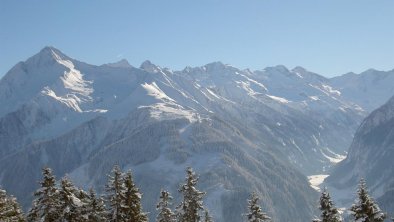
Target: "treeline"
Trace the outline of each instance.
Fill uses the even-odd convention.
[[[0,189],[0,222],[20,222],[24,221],[41,222],[53,222],[57,221],[66,222],[102,222],[106,221],[117,222],[143,222],[148,221],[147,213],[143,211],[141,203],[142,194],[134,183],[131,171],[123,173],[118,166],[115,166],[108,177],[108,181],[105,187],[105,194],[99,197],[92,188],[87,192],[82,189],[75,187],[69,178],[65,177],[60,180],[59,184],[56,183],[56,179],[50,168],[44,168],[42,171],[43,178],[40,182],[40,187],[34,194],[35,198],[30,209],[25,216],[15,198],[6,194],[6,191]],[[183,197],[181,202],[174,209],[171,209],[173,199],[170,193],[165,190],[161,191],[158,199],[156,221],[159,222],[212,222],[213,220],[203,203],[203,198],[206,193],[198,190],[196,186],[198,182],[198,178],[192,168],[187,168],[185,181],[178,190]],[[258,203],[259,199],[257,195],[253,193],[248,201],[248,211],[245,217],[250,221],[266,221],[270,219],[261,209]]]
[[[147,213],[143,211],[141,203],[142,194],[134,183],[131,171],[122,172],[119,167],[115,166],[108,177],[108,181],[105,187],[105,192],[104,196],[98,196],[92,188],[87,192],[82,189],[75,187],[67,177],[63,177],[58,184],[50,168],[44,168],[42,172],[43,178],[40,183],[40,187],[34,194],[35,198],[30,209],[25,215],[22,211],[20,206],[15,198],[7,194],[5,190],[0,189],[0,222],[11,222],[37,221],[44,222],[102,222],[106,221],[117,222],[144,222],[148,221]],[[192,168],[187,168],[185,181],[178,190],[182,196],[182,201],[172,210],[172,196],[168,191],[162,190],[159,195],[157,206],[156,222],[214,222],[208,211],[203,204],[203,197],[207,194],[196,188],[198,178]],[[373,222],[382,222],[387,217],[368,194],[365,181],[361,179],[358,191],[358,201],[350,208],[354,221]],[[321,218],[312,220],[314,222],[339,222],[343,220],[334,205],[326,189],[321,193],[320,202]],[[247,210],[243,217],[250,222],[258,222],[271,221],[270,217],[263,212],[259,204],[259,197],[253,192],[247,202]]]

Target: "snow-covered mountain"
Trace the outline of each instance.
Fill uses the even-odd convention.
[[[187,68],[181,72],[174,73],[181,77],[187,77],[195,86],[198,91],[202,92],[213,100],[210,111],[225,118],[239,126],[244,126],[249,129],[256,130],[266,146],[275,146],[274,150],[279,150],[285,154],[286,161],[290,161],[300,169],[308,174],[318,171],[341,158],[345,153],[346,148],[350,145],[352,135],[365,114],[362,108],[356,104],[346,101],[341,98],[340,92],[329,86],[329,80],[323,77],[298,67],[291,71],[283,66],[269,67],[261,71],[240,70],[231,66],[216,62],[202,67],[192,68]]]
[[[381,71],[370,69],[360,74],[350,73],[345,74],[341,76],[330,79],[331,85],[341,91],[343,98],[347,99],[348,101],[352,101],[363,107],[366,111],[371,112],[375,109],[383,105],[394,93],[394,89],[392,86],[394,79],[394,69],[390,71]]]
[[[201,176],[201,187],[209,193],[207,202],[217,221],[239,221],[248,193],[256,189],[263,197],[264,206],[272,216],[281,221],[309,220],[313,214],[316,195],[310,187],[305,176],[327,169],[344,156],[357,127],[366,114],[368,109],[343,96],[342,90],[333,86],[332,81],[300,67],[290,70],[283,66],[270,67],[260,71],[242,70],[217,62],[200,67],[188,67],[181,71],[175,71],[157,66],[146,60],[138,69],[124,61],[95,66],[72,59],[53,47],[46,47],[36,55],[12,68],[0,81],[0,184],[27,204],[40,174],[40,168],[45,165],[51,166],[59,177],[68,174],[81,186],[94,186],[101,190],[105,182],[105,176],[116,163],[124,169],[132,169],[143,192],[145,209],[153,212],[160,188],[167,188],[176,193],[177,186],[182,179],[186,166],[193,166]],[[394,88],[392,84],[387,86],[387,93]]]
[[[353,196],[350,190],[354,190],[360,178],[365,178],[373,196],[378,198],[382,208],[392,216],[394,209],[394,166],[393,162],[394,156],[394,96],[388,102],[371,113],[362,123],[356,134],[346,159],[338,164],[333,170],[332,174],[326,179],[326,183],[331,186],[339,193],[345,194],[348,193],[348,195],[341,195],[341,197],[337,197],[342,203],[347,203],[353,200]]]

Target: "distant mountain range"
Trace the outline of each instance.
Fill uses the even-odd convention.
[[[155,65],[146,60],[139,68],[132,67],[125,59],[119,62],[97,66],[74,60],[53,47],[47,47],[26,61],[18,63],[0,80],[0,166],[0,184],[28,207],[32,191],[39,185],[35,182],[40,178],[40,167],[51,166],[58,177],[68,174],[78,185],[85,187],[93,186],[102,191],[106,177],[113,165],[118,164],[124,169],[132,169],[137,183],[144,194],[143,203],[153,219],[160,188],[169,189],[176,196],[176,191],[184,176],[184,169],[191,165],[200,175],[200,188],[208,192],[206,201],[216,221],[240,221],[249,192],[256,191],[262,196],[263,206],[276,221],[309,221],[315,213],[317,194],[309,185],[306,176],[326,171],[345,156],[356,129],[369,112],[381,105],[394,94],[394,70],[386,72],[370,70],[360,74],[349,74],[329,79],[300,67],[289,70],[283,66],[269,67],[259,71],[244,70],[217,62],[198,67],[187,67],[181,71],[175,71]]]

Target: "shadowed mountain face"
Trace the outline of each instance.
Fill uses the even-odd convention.
[[[127,61],[96,66],[77,61],[48,46],[36,55],[12,68],[0,81],[0,117],[0,184],[21,200],[26,207],[30,204],[32,191],[37,188],[36,182],[40,176],[40,169],[44,166],[51,166],[58,177],[68,174],[79,185],[85,187],[93,186],[102,191],[106,177],[113,165],[118,164],[125,170],[131,168],[144,195],[143,204],[154,219],[154,207],[161,188],[169,189],[177,196],[176,191],[184,176],[184,169],[191,165],[200,175],[200,188],[208,192],[206,202],[217,221],[241,221],[240,216],[245,209],[246,199],[250,191],[256,191],[262,196],[263,206],[278,221],[304,221],[312,218],[317,194],[310,188],[305,176],[328,169],[343,156],[357,127],[366,114],[363,106],[343,96],[341,91],[334,87],[331,80],[310,72],[300,67],[290,70],[282,66],[270,67],[260,71],[240,70],[234,67],[217,62],[194,68],[188,67],[181,71],[174,71],[159,67],[146,60],[139,69],[130,66]]]
[[[355,188],[360,178],[365,178],[373,195],[380,198],[377,199],[381,206],[385,211],[390,213],[394,211],[394,198],[393,194],[394,188],[394,167],[393,163],[394,155],[394,96],[388,102],[371,113],[362,123],[355,135],[354,140],[349,150],[347,158],[334,168],[331,176],[327,178],[326,182],[335,188],[341,190],[345,190]]]

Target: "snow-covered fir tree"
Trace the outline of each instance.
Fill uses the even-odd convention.
[[[60,184],[59,195],[61,205],[60,208],[61,216],[64,221],[69,221],[67,222],[76,221],[83,221],[84,218],[83,215],[84,202],[82,201],[84,196],[82,195],[81,194],[82,190],[78,190],[73,184],[67,177],[65,177],[61,180]],[[78,198],[81,197],[81,199]]]
[[[89,194],[82,189],[80,188],[76,188],[75,197],[78,199],[75,201],[79,201],[79,206],[77,209],[80,214],[79,218],[81,218],[81,221],[90,221],[88,220],[89,212],[89,207],[90,199]]]
[[[148,221],[147,215],[142,211],[141,199],[142,195],[139,191],[139,190],[134,183],[131,171],[128,171],[125,175],[123,181],[124,181],[125,193],[125,197],[124,201],[122,205],[122,209],[124,216],[125,221],[134,221],[143,222]]]
[[[271,221],[271,219],[267,214],[263,212],[259,204],[258,205],[259,199],[258,195],[254,192],[251,195],[250,199],[248,199],[248,211],[246,215],[245,215],[247,219],[248,222],[256,222]]]
[[[171,206],[171,202],[173,198],[168,191],[164,190],[162,190],[160,194],[159,201],[156,207],[156,208],[158,211],[159,212],[156,218],[156,221],[159,222],[175,222],[175,216],[170,207]]]
[[[342,220],[339,213],[337,209],[334,205],[328,192],[326,188],[324,188],[320,198],[320,205],[319,209],[321,210],[321,220],[315,220],[313,221],[330,222],[338,222],[342,221]]]
[[[17,202],[15,197],[7,195],[6,191],[1,189],[0,190],[0,221],[21,222],[25,221],[24,218],[22,211],[18,203]]]
[[[204,215],[204,222],[213,222],[213,219],[210,215],[208,210],[206,209],[205,208]]]
[[[382,222],[384,221],[386,217],[385,213],[382,212],[379,207],[369,195],[368,192],[365,180],[361,178],[359,185],[359,187],[357,191],[358,195],[358,199],[356,203],[351,207],[352,214],[356,222]]]
[[[97,197],[97,196],[93,188],[89,189],[88,199],[88,203],[84,206],[86,206],[85,210],[85,214],[88,222],[104,222],[107,220],[107,216],[108,214],[105,207],[104,201],[101,197]]]
[[[124,180],[123,175],[119,167],[120,166],[115,165],[111,172],[111,175],[108,175],[108,182],[106,186],[107,198],[108,206],[109,208],[108,221],[115,222],[119,222],[124,221],[125,216],[122,211],[123,203],[125,199],[125,191]]]
[[[56,185],[56,180],[53,174],[51,169],[46,167],[42,169],[43,179],[40,183],[41,187],[33,194],[37,197],[33,202],[32,208],[29,212],[27,217],[29,222],[30,221],[51,222],[55,221],[59,221],[61,218],[61,213],[59,210],[61,206],[59,195],[59,191]]]
[[[186,171],[187,175],[185,180],[185,184],[181,185],[179,192],[183,195],[183,199],[181,203],[177,208],[177,218],[179,222],[196,222],[200,221],[201,216],[200,215],[200,211],[204,209],[202,200],[205,193],[200,191],[195,187],[198,181],[198,177],[196,175],[193,171],[189,166]]]

